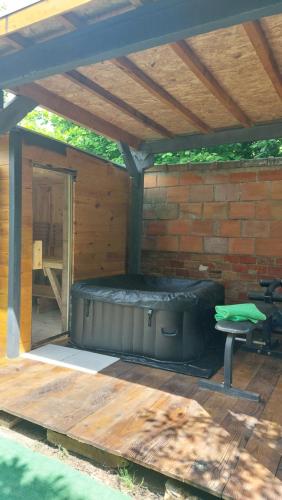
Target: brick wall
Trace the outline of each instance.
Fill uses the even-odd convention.
[[[144,216],[144,232],[142,262],[143,271],[148,273],[185,277],[215,279],[225,284],[227,301],[232,302],[245,300],[247,291],[256,288],[259,278],[282,277],[282,158],[270,158],[261,160],[153,167],[145,175]]]

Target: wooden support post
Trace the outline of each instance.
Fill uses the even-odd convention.
[[[126,167],[131,178],[131,198],[129,220],[128,260],[128,273],[139,273],[141,270],[141,259],[142,237],[143,211],[144,176],[144,169],[147,168],[153,164],[153,156],[144,154],[143,163],[140,155],[136,156],[129,146],[123,143],[120,143],[120,148],[123,155]]]
[[[17,357],[19,353],[20,333],[20,307],[21,285],[21,249],[22,205],[22,146],[20,134],[15,131],[11,131],[9,138],[9,263],[8,286],[8,312],[7,356],[11,358]]]

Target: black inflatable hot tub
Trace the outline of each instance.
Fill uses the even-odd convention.
[[[189,280],[150,276],[146,275],[119,275],[110,277],[98,278],[77,282],[72,287],[71,342],[81,348],[110,352],[144,356],[163,361],[180,362],[192,360],[201,356],[204,352],[214,331],[214,309],[215,305],[224,303],[224,289],[222,285],[209,280]]]

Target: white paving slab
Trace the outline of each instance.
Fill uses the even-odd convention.
[[[119,360],[119,358],[102,354],[60,346],[53,344],[47,344],[22,355],[24,358],[64,367],[69,368],[87,373],[95,374]]]

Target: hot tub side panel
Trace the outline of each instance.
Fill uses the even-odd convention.
[[[109,352],[139,355],[166,361],[187,361],[202,356],[214,332],[214,306],[223,302],[224,298],[223,289],[220,285],[215,285],[212,302],[205,297],[201,297],[194,303],[188,304],[185,311],[166,309],[152,309],[145,307],[139,307],[123,305],[95,300],[91,300],[90,296],[77,293],[72,293],[72,318],[71,339],[74,344],[82,348],[102,350]]]

